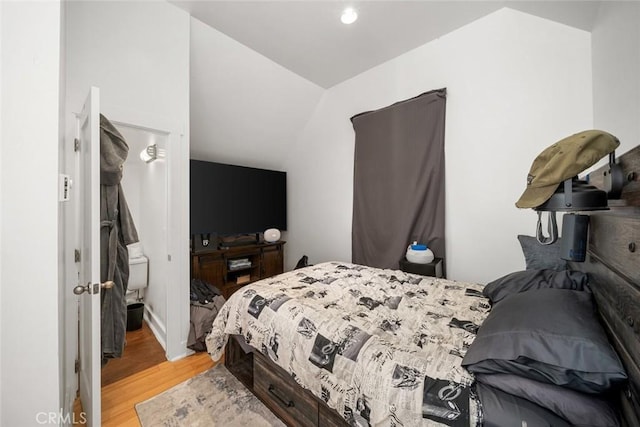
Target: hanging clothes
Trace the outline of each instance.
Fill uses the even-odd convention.
[[[127,290],[129,274],[128,254],[127,245],[138,241],[138,235],[120,184],[123,173],[123,165],[127,157],[129,148],[121,134],[104,116],[100,114],[100,196],[101,210],[100,215],[101,223],[100,235],[101,247],[101,282],[114,281],[114,287],[101,290],[101,330],[102,364],[106,364],[109,358],[121,358],[125,341],[127,309],[125,296]]]

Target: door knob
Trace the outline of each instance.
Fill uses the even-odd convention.
[[[99,292],[99,288],[106,289],[111,289],[116,284],[112,281],[106,281],[100,284],[93,284],[89,283],[86,285],[78,285],[73,288],[73,293],[77,295],[83,294],[84,292],[96,294]],[[93,293],[92,291],[93,288]]]

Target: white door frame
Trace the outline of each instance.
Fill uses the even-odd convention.
[[[186,346],[189,328],[189,284],[190,272],[189,247],[189,150],[186,124],[182,125],[174,121],[152,116],[123,107],[102,105],[101,110],[105,116],[117,124],[145,129],[167,134],[169,139],[167,153],[170,158],[168,196],[168,255],[171,256],[169,276],[169,282],[177,285],[167,287],[167,326],[166,355],[169,360],[177,360],[191,353]],[[63,407],[64,413],[71,413],[78,388],[78,376],[74,369],[78,353],[78,331],[79,311],[78,300],[70,290],[78,281],[78,269],[74,259],[74,250],[79,247],[79,235],[69,236],[68,232],[76,227],[75,218],[78,214],[78,186],[72,185],[70,199],[61,210],[65,238],[63,244],[61,260],[63,267],[61,289],[64,302],[64,312],[61,317],[63,334],[62,387],[64,396]],[[73,177],[78,177],[79,160],[74,151],[74,140],[77,133],[77,126],[74,118],[74,126],[70,126],[68,120],[61,157],[61,170]]]
[[[113,124],[146,130],[168,136],[168,145],[166,155],[167,167],[167,230],[168,270],[166,296],[166,325],[165,349],[167,359],[171,361],[180,359],[193,352],[186,347],[190,322],[189,317],[190,262],[189,256],[189,148],[186,142],[184,126],[173,120],[115,105],[102,105],[102,112]],[[138,152],[128,154],[137,156]]]
[[[79,302],[79,337],[78,356],[79,364],[78,375],[79,388],[86,424],[90,427],[99,427],[101,423],[101,401],[100,397],[101,379],[101,284],[100,199],[100,98],[99,89],[92,87],[79,116],[78,148],[79,160],[78,181],[76,185],[79,189],[81,203],[77,203],[79,214],[75,229],[79,235],[79,258],[75,260],[79,268],[79,279],[74,290],[80,289]]]

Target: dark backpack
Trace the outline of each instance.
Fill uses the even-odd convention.
[[[299,261],[297,263],[294,269],[304,268],[305,267],[309,266],[308,261],[308,257],[305,255],[303,255]]]
[[[192,279],[190,286],[190,297],[191,301],[197,301],[202,304],[206,304],[212,302],[215,296],[221,295],[220,291],[216,287],[212,285],[207,282],[200,279]]]

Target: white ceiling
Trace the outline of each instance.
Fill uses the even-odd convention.
[[[174,0],[170,2],[185,10],[196,18],[299,75],[324,88],[330,87],[465,25],[505,6],[588,31],[591,30],[600,2],[572,0],[552,1],[460,1],[311,1],[307,0],[289,1],[262,1]],[[355,7],[360,17],[352,26],[340,23],[340,13],[348,6]]]

